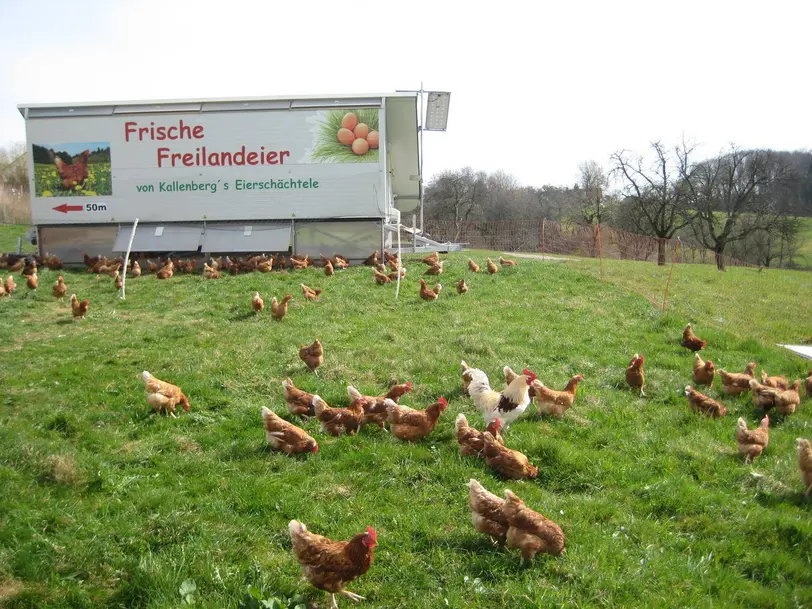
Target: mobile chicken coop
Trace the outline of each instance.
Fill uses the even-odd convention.
[[[391,246],[391,226],[399,226],[401,212],[410,212],[418,206],[421,193],[418,105],[417,91],[363,96],[316,96],[62,104],[22,104],[18,106],[26,122],[32,216],[40,252],[52,252],[68,263],[82,262],[84,252],[107,255],[126,251],[135,221],[139,219],[132,246],[134,252],[193,254],[284,252],[316,255],[337,252],[351,258],[364,258],[373,250]]]

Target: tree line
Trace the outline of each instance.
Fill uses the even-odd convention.
[[[614,151],[606,166],[592,160],[581,163],[578,168],[579,181],[571,186],[521,186],[515,177],[503,171],[488,173],[466,168],[445,171],[433,177],[426,187],[424,216],[428,221],[439,220],[452,223],[458,241],[466,221],[529,218],[587,225],[600,224],[661,239],[657,263],[666,264],[665,240],[676,236],[715,252],[717,268],[724,271],[726,255],[759,265],[791,267],[802,239],[803,217],[812,217],[812,153],[804,151],[779,151],[730,147],[713,158],[695,159],[695,146],[684,142],[672,147],[656,141],[651,143],[647,155],[637,155],[625,150]]]

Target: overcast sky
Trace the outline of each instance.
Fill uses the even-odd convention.
[[[590,158],[605,164],[610,153],[620,148],[642,150],[651,139],[695,139],[709,155],[734,142],[744,147],[812,148],[812,87],[810,77],[812,2],[776,0],[768,2],[675,1],[555,2],[464,2],[411,0],[407,2],[221,1],[135,0],[88,3],[59,0],[0,0],[0,146],[24,139],[24,122],[15,106],[30,103],[334,93],[365,93],[424,88],[452,92],[447,133],[426,133],[425,174],[470,165],[476,169],[509,171],[527,185],[574,183],[579,162]]]

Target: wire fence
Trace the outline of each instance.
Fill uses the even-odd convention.
[[[469,222],[435,221],[426,223],[426,233],[435,241],[462,243],[468,248],[512,252],[537,253],[563,256],[623,260],[649,261],[655,263],[670,264],[676,249],[677,239],[663,239],[624,231],[604,225],[588,225],[568,224],[542,219],[524,219],[520,220],[480,221]],[[714,251],[682,239],[679,254],[679,262],[694,264],[714,264],[721,261],[725,267],[759,267],[731,256],[717,256]]]

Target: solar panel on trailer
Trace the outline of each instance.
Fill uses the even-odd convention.
[[[138,225],[132,246],[132,251],[141,252],[193,252],[198,250],[203,236],[203,224],[194,224],[146,223]],[[122,225],[116,237],[113,248],[113,252],[126,252],[131,233],[131,226]]]
[[[207,253],[272,252],[287,251],[290,245],[291,237],[291,224],[285,224],[215,224],[209,223],[206,227],[202,245],[202,251]]]
[[[447,126],[450,98],[450,93],[446,92],[428,92],[427,101],[425,130],[434,130],[445,131]]]

